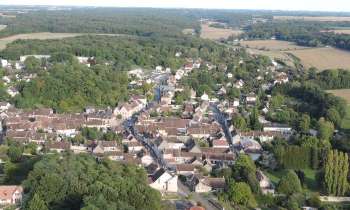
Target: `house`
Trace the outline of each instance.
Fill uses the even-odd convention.
[[[233,101],[232,105],[234,106],[232,107],[237,107],[241,104],[240,103],[239,99],[235,98]]]
[[[170,192],[177,193],[178,189],[178,176],[176,175],[171,174],[170,172],[166,171],[162,168],[160,168],[160,169],[153,174],[154,175],[149,176],[149,180],[150,186],[151,187],[161,192]]]
[[[262,151],[263,151],[261,146],[257,141],[249,139],[243,139],[240,141],[240,145],[243,151],[251,157],[253,161],[256,161],[262,155]]]
[[[226,139],[216,139],[218,140],[213,140],[212,146],[213,144],[213,148],[229,148],[229,144],[227,143]]]
[[[233,137],[233,141],[236,144],[242,140],[252,140],[259,139],[260,142],[266,142],[271,141],[276,137],[281,137],[281,135],[279,132],[267,131],[254,131],[242,132],[238,131]]]
[[[98,141],[92,151],[95,154],[102,154],[108,152],[113,152],[120,151],[120,149],[115,141]]]
[[[195,173],[195,165],[191,164],[178,164],[175,166],[176,170],[176,171],[178,175],[182,175],[187,176]]]
[[[58,141],[50,143],[47,144],[47,148],[51,151],[56,151],[54,152],[62,153],[62,152],[70,150],[71,145],[70,143],[66,141],[64,141],[56,142]]]
[[[271,182],[268,177],[264,174],[263,173],[263,172],[259,170],[256,172],[257,180],[259,181],[259,185],[261,189],[263,194],[266,194],[271,193],[269,194],[274,194],[274,191],[273,186]]]
[[[20,205],[22,201],[23,193],[23,189],[21,186],[13,185],[9,185],[7,186],[0,186],[0,205]]]
[[[19,94],[19,91],[14,87],[10,87],[7,89],[7,93],[12,97],[17,96],[15,95]]]
[[[9,66],[9,62],[7,60],[3,59],[0,60],[1,64],[2,69],[3,68],[7,68]]]
[[[265,124],[263,130],[264,131],[281,132],[279,133],[286,134],[291,134],[292,132],[292,128],[289,126],[284,124],[272,123],[268,123],[270,124]]]
[[[7,102],[0,102],[0,111],[2,112],[8,110],[11,106],[11,104]]]
[[[209,101],[209,96],[204,92],[202,96],[201,95],[201,100],[204,101]]]
[[[253,104],[254,105],[256,103],[257,99],[256,95],[253,93],[251,93],[247,95],[246,98],[246,103],[249,104]]]
[[[226,187],[226,183],[224,178],[219,178],[201,177],[193,176],[192,180],[191,181],[191,188],[194,192],[199,193],[205,193],[215,191],[221,191]]]
[[[52,56],[48,55],[23,55],[25,56],[20,56],[20,62],[23,62],[21,63],[25,62],[25,60],[29,57],[33,57],[40,60],[44,59],[48,59]]]
[[[276,76],[274,81],[274,85],[279,84],[283,84],[288,82],[289,80],[289,79],[286,73],[282,72],[280,73]]]
[[[142,144],[138,141],[131,141],[127,143],[126,144],[128,148],[129,153],[136,153],[140,151],[144,148]]]
[[[244,84],[245,84],[243,80],[241,79],[237,81],[236,81],[234,85],[235,88],[239,89],[243,88]]]

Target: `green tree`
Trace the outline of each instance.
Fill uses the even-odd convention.
[[[292,170],[288,170],[286,174],[283,176],[278,184],[277,189],[278,192],[287,195],[292,195],[290,194],[301,192],[302,190],[301,184],[299,179],[296,173]]]
[[[330,108],[332,109],[328,109],[326,115],[326,119],[333,123],[336,127],[339,127],[341,124],[342,119],[339,113],[336,108]]]
[[[309,115],[305,114],[302,114],[301,118],[298,120],[298,124],[297,127],[298,131],[302,132],[303,133],[307,133],[309,132],[311,120]]]
[[[256,208],[257,204],[253,194],[250,188],[246,183],[242,182],[234,182],[236,183],[231,183],[229,186],[228,197],[229,201],[233,202],[234,205],[241,205],[254,208],[255,206]]]
[[[323,118],[321,118],[318,122],[318,136],[321,140],[328,141],[332,138],[334,130],[334,126],[332,122],[327,121]]]
[[[346,153],[340,152],[336,150],[332,150],[328,152],[324,165],[323,174],[323,180],[324,188],[327,193],[331,195],[342,196],[347,192],[348,188],[348,183],[347,179],[349,168],[349,163],[348,156]]]
[[[241,131],[245,131],[247,129],[247,125],[246,120],[241,116],[240,115],[233,117],[232,122],[232,123],[236,129],[240,130]]]
[[[31,210],[48,210],[48,209],[45,203],[40,197],[38,194],[34,194],[33,198],[31,200],[28,204],[28,208],[26,209]]]
[[[40,67],[41,63],[40,60],[39,60],[32,56],[28,56],[24,62],[25,67],[28,72],[31,73],[36,73],[40,70],[41,66]]]
[[[262,126],[260,122],[259,121],[259,112],[257,108],[258,107],[254,107],[252,111],[251,110],[250,119],[250,125],[251,129],[256,130],[261,130]]]
[[[8,155],[11,161],[13,162],[17,162],[21,160],[23,151],[22,147],[18,145],[13,144],[9,146],[8,151]]]

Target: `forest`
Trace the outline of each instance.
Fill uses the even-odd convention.
[[[25,209],[32,210],[43,210],[47,209],[66,210],[76,210],[80,209],[87,210],[105,209],[152,210],[161,210],[161,201],[160,194],[148,186],[145,171],[133,165],[126,165],[106,160],[98,161],[93,157],[86,154],[78,155],[70,154],[60,155],[48,155],[44,157],[34,165],[34,169],[29,173],[28,177],[23,183],[25,191],[28,196],[24,204]]]

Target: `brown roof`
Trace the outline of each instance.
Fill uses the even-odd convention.
[[[7,186],[0,186],[0,198],[1,200],[5,200],[12,199],[13,193],[14,195],[15,191],[19,191],[21,193],[23,192],[23,188],[21,186],[13,185],[9,185]]]
[[[190,164],[178,164],[176,165],[176,169],[179,173],[179,171],[187,171],[189,172],[194,171],[195,167],[194,165]]]
[[[221,189],[225,188],[226,184],[225,179],[223,178],[212,178],[206,177],[208,178],[204,178],[203,183],[216,189]]]

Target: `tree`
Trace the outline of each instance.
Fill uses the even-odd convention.
[[[48,209],[45,203],[40,197],[38,194],[34,194],[33,198],[31,200],[28,204],[28,208],[26,209],[31,210],[48,210]]]
[[[32,56],[28,56],[24,62],[25,67],[28,72],[31,73],[36,73],[40,70],[41,66],[40,67],[41,63],[40,60],[39,60]]]
[[[323,172],[323,182],[324,188],[327,193],[331,195],[342,196],[347,192],[348,188],[348,183],[347,179],[349,168],[349,163],[348,156],[346,153],[340,152],[336,150],[332,150],[328,152],[324,165]]]
[[[250,188],[246,183],[242,182],[234,182],[229,185],[228,197],[229,201],[233,202],[234,205],[241,205],[249,207],[256,207],[257,205],[256,201]]]
[[[20,161],[20,160],[22,157],[23,150],[21,146],[15,144],[11,144],[8,149],[8,155],[10,159],[12,162],[16,162]]]
[[[256,130],[261,130],[262,126],[260,122],[259,121],[259,113],[257,107],[254,107],[250,115],[250,123],[251,129]]]
[[[297,128],[298,130],[299,131],[303,133],[307,133],[309,132],[311,120],[309,115],[306,114],[302,114],[301,118],[299,119]]]
[[[318,136],[321,140],[328,141],[332,138],[334,130],[334,126],[332,122],[327,121],[323,118],[319,118],[321,119],[318,122]]]
[[[301,184],[299,179],[295,172],[292,170],[288,170],[286,174],[283,176],[278,184],[277,189],[278,192],[287,195],[292,195],[290,194],[301,192],[302,190]]]
[[[237,181],[243,181],[249,184],[249,185],[251,189],[255,193],[259,193],[260,191],[259,183],[256,176],[256,167],[252,159],[248,155],[244,154],[240,154],[238,158],[233,167],[233,171],[232,176],[233,174],[233,179]]]
[[[69,209],[73,210],[86,209],[132,209],[155,210],[160,210],[160,205],[161,199],[159,193],[148,186],[145,171],[133,165],[122,164],[105,159],[98,161],[93,157],[87,154],[81,154],[77,155],[69,153],[65,154],[45,155],[40,161],[36,163],[34,168],[29,174],[23,184],[28,196],[24,204],[24,209],[28,209],[31,206],[35,206],[42,202],[37,200],[41,200],[46,204],[48,209]]]
[[[235,117],[234,116],[232,122],[235,128],[241,131],[243,131],[247,129],[247,125],[246,120],[241,116],[239,115]]]
[[[328,108],[326,115],[326,119],[333,123],[336,127],[339,127],[341,124],[342,118],[340,116],[339,112],[334,108],[330,108],[329,110]]]

